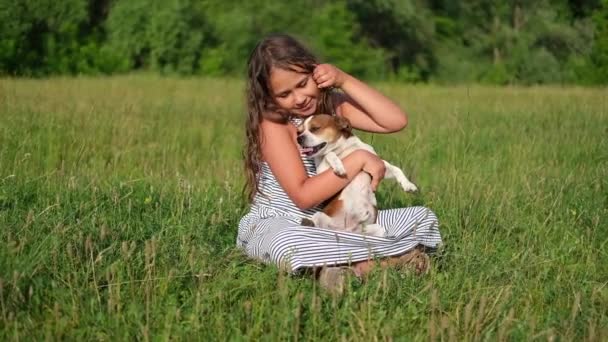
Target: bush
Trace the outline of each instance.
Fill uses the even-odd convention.
[[[472,0],[464,2],[441,0],[345,0],[320,1],[300,0],[204,0],[0,0],[0,74],[42,76],[52,74],[105,74],[135,70],[146,70],[169,74],[237,75],[242,78],[249,53],[258,41],[269,33],[282,32],[292,34],[305,42],[323,59],[359,77],[370,79],[387,79],[405,82],[431,81],[452,82],[522,83],[526,84],[563,82],[608,83],[608,0],[596,0],[586,3],[547,0],[504,2],[492,0]]]
[[[590,66],[593,70],[589,73],[591,74],[590,81],[599,84],[608,84],[608,0],[602,0],[602,6],[593,14],[593,19],[595,26],[595,37],[593,46],[590,57]]]
[[[192,1],[173,0],[169,1],[156,0],[152,1],[142,0],[118,1],[111,9],[107,22],[107,29],[109,37],[109,46],[117,51],[119,55],[129,60],[133,68],[149,69],[167,73],[191,74],[197,69],[201,52],[204,47],[207,30],[205,20]]]
[[[2,73],[16,74],[35,75],[50,73],[71,73],[76,69],[77,59],[71,53],[73,47],[79,44],[79,28],[87,22],[87,0],[59,0],[55,1],[45,0],[25,0],[16,2],[4,0],[0,4],[1,8],[0,15],[0,44],[2,52],[0,56],[0,64],[2,68]]]

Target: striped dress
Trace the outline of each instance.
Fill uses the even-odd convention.
[[[258,187],[259,191],[255,196],[248,213],[240,220],[237,239],[237,246],[243,249],[250,257],[273,264],[294,273],[304,268],[323,266],[341,265],[377,257],[392,256],[403,254],[420,244],[434,249],[441,243],[441,239],[437,217],[432,211],[424,207],[413,207],[383,210],[379,210],[377,222],[387,230],[387,237],[376,237],[327,229],[300,225],[302,218],[309,218],[321,208],[302,210],[297,207],[278,183],[267,163],[263,163],[260,171]],[[300,154],[309,178],[317,173],[313,159]]]

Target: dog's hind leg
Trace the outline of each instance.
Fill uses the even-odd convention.
[[[378,224],[368,224],[363,227],[363,233],[367,235],[373,236],[382,237],[386,236],[386,229],[380,225]]]
[[[406,192],[414,192],[418,191],[417,186],[410,181],[405,175],[401,169],[391,164],[384,160],[385,168],[386,166],[385,178],[392,179],[396,179],[397,181]]]
[[[311,218],[311,219],[314,223],[315,228],[316,227],[327,228],[334,228],[333,220],[334,219],[323,212],[319,211],[314,214]]]
[[[300,224],[303,226],[315,227],[315,224],[313,220],[306,218],[302,218]]]

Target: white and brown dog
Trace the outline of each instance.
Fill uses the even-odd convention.
[[[337,176],[345,176],[346,172],[340,160],[359,148],[375,154],[374,148],[363,142],[352,133],[352,128],[348,120],[342,117],[323,114],[309,116],[298,128],[298,135],[297,140],[303,154],[313,157],[319,174],[331,167]],[[371,176],[365,172],[359,172],[350,183],[327,204],[323,211],[316,213],[310,218],[316,227],[322,227],[376,236],[386,236],[385,228],[376,223],[377,213],[377,204],[374,192],[371,187]],[[386,167],[385,178],[395,179],[407,193],[417,191],[416,185],[409,181],[401,169],[384,161]]]

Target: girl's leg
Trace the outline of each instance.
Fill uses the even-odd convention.
[[[380,261],[380,267],[404,267],[411,268],[418,274],[426,272],[429,265],[429,259],[421,246],[436,248],[441,241],[441,237],[438,228],[439,224],[436,216],[430,209],[423,207],[407,207],[380,211],[378,217],[378,223],[387,229],[389,237],[397,240],[407,238],[412,239],[414,242],[411,249],[399,255],[385,258]],[[377,265],[372,259],[354,264],[354,269],[357,274],[364,276],[370,272]]]
[[[417,206],[416,207],[398,208],[379,211],[377,220],[380,225],[386,228],[388,237],[392,239],[399,240],[406,238],[415,240],[420,244],[430,248],[436,248],[441,242],[441,236],[439,230],[439,223],[435,214],[429,209],[425,207]]]
[[[401,255],[395,256],[390,256],[382,259],[377,262],[373,260],[368,260],[355,263],[352,267],[354,272],[358,277],[365,278],[371,271],[377,267],[385,268],[394,267],[394,268],[407,269],[413,271],[418,275],[426,273],[430,265],[430,258],[419,245],[413,249]]]
[[[346,265],[361,261],[373,259],[378,256],[398,256],[413,249],[420,244],[432,248],[437,246],[441,241],[436,217],[429,209],[421,207],[384,210],[379,212],[378,223],[386,227],[391,238],[380,238],[319,228],[315,228],[300,226],[301,218],[283,217],[270,218],[258,221],[255,227],[251,228],[250,238],[245,249],[249,255],[265,262],[275,264],[290,271],[294,271],[302,268],[341,265]]]
[[[249,234],[250,238],[246,244],[246,250],[247,254],[266,263],[275,264],[289,271],[295,271],[302,268],[309,268],[342,265],[348,265],[358,261],[372,259],[378,255],[395,255],[412,248],[409,244],[414,242],[405,240],[396,244],[388,239],[326,229],[309,227],[299,225],[300,218],[282,217],[262,219],[251,229]]]

